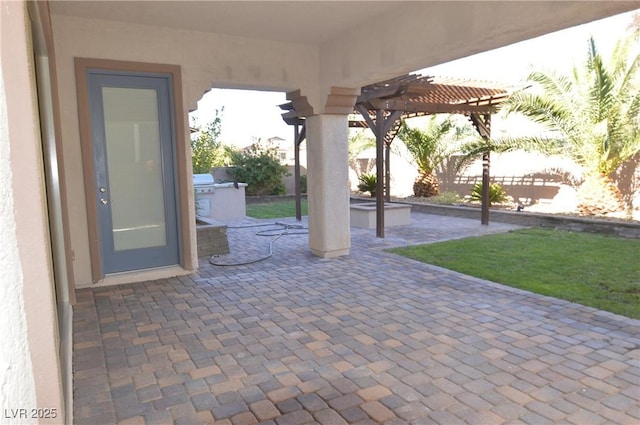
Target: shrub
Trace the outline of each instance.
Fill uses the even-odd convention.
[[[359,183],[357,187],[359,191],[364,193],[369,192],[371,197],[376,197],[377,181],[377,175],[372,173],[373,174],[362,174],[359,178]]]
[[[300,190],[302,194],[306,194],[307,192],[307,175],[301,175],[300,178]]]
[[[207,124],[204,129],[200,129],[198,135],[191,140],[192,160],[193,174],[203,174],[210,173],[212,167],[222,165],[224,161],[224,149],[219,139],[221,131],[223,108],[222,110],[216,110],[215,119]]]
[[[460,202],[461,200],[460,196],[454,192],[441,192],[440,194],[429,198],[428,201],[435,204],[442,205],[452,205]]]
[[[233,166],[231,173],[236,181],[247,183],[246,194],[259,196],[268,195],[281,195],[285,193],[285,187],[281,177],[287,174],[287,167],[280,163],[275,148],[266,148],[255,144],[243,151],[234,151],[230,152],[231,162]]]
[[[505,190],[497,183],[492,183],[489,187],[489,206],[495,203],[499,203],[506,202],[507,198]],[[482,183],[477,183],[474,187],[471,194],[471,199],[478,201],[482,201],[482,193],[483,187]]]

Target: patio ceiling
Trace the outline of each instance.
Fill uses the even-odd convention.
[[[401,16],[406,6],[426,3],[434,15],[446,17],[459,15],[455,27],[464,25],[468,11],[486,2],[464,1],[405,1],[397,0],[367,1],[196,1],[189,0],[169,1],[138,0],[134,1],[94,0],[88,1],[68,0],[50,1],[50,7],[53,14],[117,21],[179,29],[269,40],[319,45],[348,33],[351,29]],[[638,8],[638,1],[594,2],[585,8],[583,1],[506,2],[502,9],[508,8],[508,3],[519,4],[518,9],[525,11],[530,3],[538,3],[542,9],[554,6],[556,22],[546,28],[536,27],[530,37]],[[502,23],[503,17],[494,16],[495,21],[491,23],[493,33]],[[499,41],[503,44],[519,40]]]
[[[60,42],[82,51],[85,56],[106,55],[105,45],[117,37],[119,45],[128,44],[127,49],[116,49],[107,55],[134,60],[180,64],[188,73],[186,93],[191,103],[212,85],[217,87],[288,91],[302,89],[317,112],[322,111],[330,87],[357,88],[403,74],[510,44],[640,7],[640,1],[503,1],[228,1],[104,1],[100,0],[62,1],[49,1],[54,27],[74,29],[60,32]],[[168,45],[174,42],[182,46],[169,49],[161,59],[143,47],[145,43],[162,43]],[[212,59],[206,62],[191,59],[201,56]],[[75,43],[79,33],[82,43]],[[205,80],[212,84],[205,88]]]
[[[377,1],[373,2],[351,1],[171,1],[153,2],[149,1],[52,1],[51,8],[53,13],[86,18],[95,18],[180,29],[286,42],[294,41],[309,44],[320,44],[348,30],[377,16],[381,16],[406,2],[399,1]]]

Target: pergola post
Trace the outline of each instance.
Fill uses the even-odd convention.
[[[482,161],[482,185],[483,183],[482,192],[481,222],[482,225],[489,225],[489,216],[490,192],[489,188],[490,184],[490,151],[486,150],[483,154]]]
[[[384,171],[385,169],[383,160],[384,158],[384,135],[382,131],[382,128],[384,120],[384,112],[381,110],[377,110],[376,113],[375,133],[376,137],[376,171],[377,175],[376,188],[376,236],[380,238],[384,238],[384,190]]]
[[[391,180],[391,148],[390,150],[391,145],[391,141],[385,141],[385,189],[384,193],[386,202],[391,202],[390,192]]]
[[[300,169],[300,145],[306,136],[306,129],[303,121],[301,132],[299,127],[299,123],[294,123],[294,178],[295,198],[296,218],[297,222],[302,220],[301,195],[301,191],[300,180],[301,176]]]
[[[482,194],[481,217],[481,225],[489,225],[490,188],[490,152],[488,149],[483,152],[482,161]],[[491,118],[491,113],[482,114],[472,113],[470,116],[470,120],[484,141],[488,143],[490,138]]]
[[[356,103],[356,109],[363,117],[369,128],[373,131],[376,138],[376,174],[377,178],[376,193],[376,236],[380,238],[385,238],[384,217],[385,189],[389,194],[389,185],[385,188],[385,180],[390,181],[390,173],[388,178],[387,176],[390,164],[389,160],[385,161],[385,146],[387,146],[387,154],[390,143],[386,142],[387,136],[396,122],[402,115],[402,111],[394,111],[390,112],[380,109],[375,109],[375,121],[371,116],[369,110],[361,103]],[[387,165],[385,168],[386,161]]]

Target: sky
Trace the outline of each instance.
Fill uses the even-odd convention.
[[[616,41],[620,38],[631,21],[634,11],[557,32],[437,66],[417,71],[423,74],[493,81],[509,84],[516,84],[525,80],[527,75],[532,68],[541,69],[570,70],[574,64],[582,62],[587,50],[587,41],[592,35],[604,57],[608,57]],[[276,136],[288,140],[293,140],[293,128],[285,124],[281,117],[281,109],[277,106],[286,102],[285,93],[222,89],[212,89],[198,103],[198,108],[191,116],[196,117],[198,125],[204,125],[215,117],[215,110],[224,106],[221,138],[223,143],[238,146],[247,146],[257,138],[265,139]]]

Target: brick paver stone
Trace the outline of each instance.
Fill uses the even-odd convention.
[[[278,417],[280,414],[278,410],[272,402],[267,400],[263,400],[251,404],[250,407],[251,410],[258,419],[260,421],[266,421]]]
[[[311,412],[324,409],[328,407],[327,403],[323,400],[315,393],[309,394],[304,394],[298,397],[297,399],[305,409]]]
[[[255,416],[252,413],[248,412],[244,412],[239,414],[232,417],[231,420],[233,424],[234,425],[254,425],[259,423]]]
[[[116,286],[79,289],[74,310],[74,421],[76,425],[139,424],[239,425],[358,424],[412,425],[433,424],[630,424],[640,424],[640,385],[638,374],[640,347],[640,321],[537,295],[430,266],[383,251],[387,248],[506,231],[518,226],[495,223],[482,227],[477,220],[412,213],[411,225],[386,228],[386,238],[376,238],[374,229],[351,228],[351,255],[324,260],[309,254],[307,235],[285,235],[273,243],[273,254],[268,260],[240,266],[218,267],[201,257],[199,271],[189,276]],[[227,231],[231,253],[215,260],[231,263],[263,256],[271,238],[255,235],[259,228],[237,228],[242,225],[272,222],[248,219],[231,223]]]
[[[330,409],[324,409],[313,413],[314,419],[319,423],[325,425],[346,425],[349,423],[336,412]]]
[[[379,423],[385,422],[395,417],[394,413],[389,409],[379,402],[375,401],[370,401],[372,402],[367,402],[361,405],[362,410],[366,412],[373,420]]]
[[[389,389],[381,385],[377,385],[375,386],[360,390],[356,393],[365,401],[375,401],[390,395],[393,393]]]

